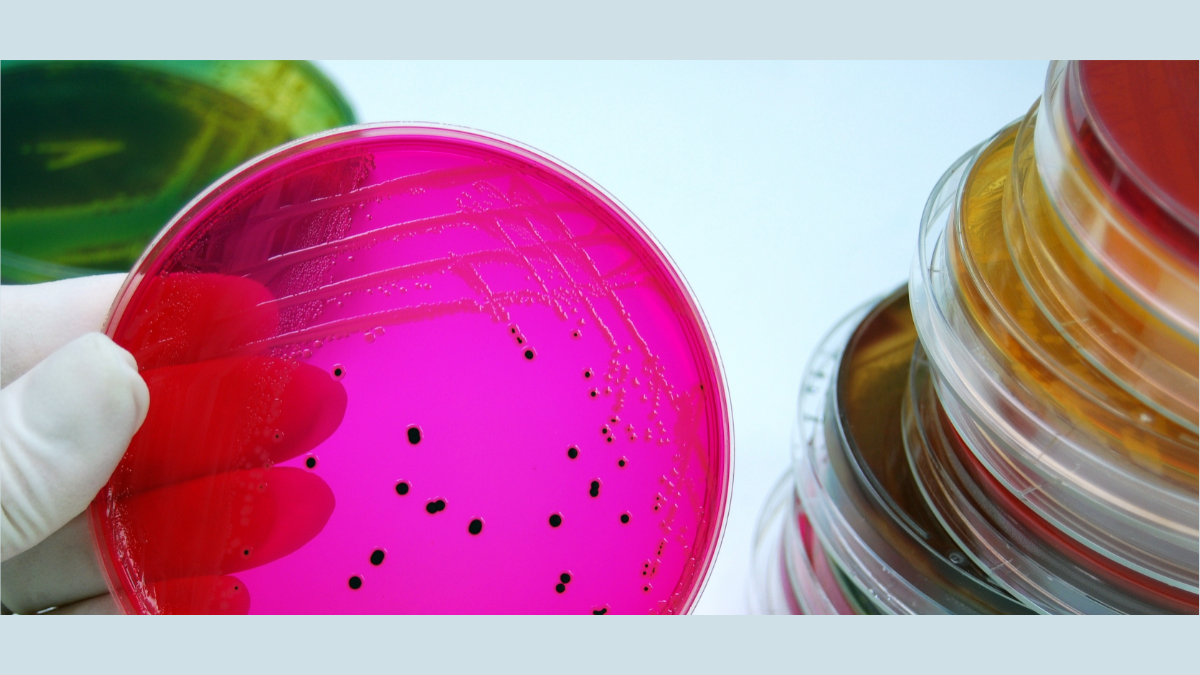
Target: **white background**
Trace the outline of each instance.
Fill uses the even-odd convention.
[[[789,438],[802,369],[823,333],[858,303],[906,281],[924,201],[940,174],[960,155],[1027,111],[1041,93],[1047,62],[992,63],[640,62],[323,62],[319,64],[346,95],[361,122],[422,121],[462,125],[513,138],[565,162],[606,189],[641,219],[677,264],[702,306],[720,351],[733,402],[736,454],[733,500],[722,548],[697,613],[745,613],[753,528],[768,489],[789,464]]]

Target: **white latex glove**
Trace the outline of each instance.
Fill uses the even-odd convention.
[[[0,525],[0,595],[6,608],[19,612],[34,612],[51,606],[84,612],[115,611],[93,551],[84,511],[111,474],[146,415],[150,396],[132,355],[98,332],[125,275],[106,275],[36,285],[0,287]]]

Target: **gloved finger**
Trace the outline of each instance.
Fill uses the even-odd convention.
[[[0,600],[13,611],[24,614],[34,613],[50,607],[59,607],[104,594],[108,591],[93,547],[86,512],[76,517],[36,546],[0,564]]]
[[[84,600],[68,605],[59,607],[44,614],[48,615],[111,615],[122,614],[112,596],[106,593],[106,594]]]
[[[105,318],[126,275],[112,274],[21,286],[0,286],[0,387],[5,387],[65,344],[89,332],[102,331]]]
[[[139,579],[155,582],[199,576],[221,576],[260,566],[296,551],[323,530],[335,506],[332,490],[316,475],[301,469],[277,467],[270,469],[256,469],[212,475],[119,499],[116,524],[135,545],[128,551],[126,564]]]
[[[238,349],[274,335],[280,326],[274,295],[260,283],[240,277],[198,273],[146,278],[134,293],[140,306],[153,306],[153,310],[128,317],[115,329],[114,340],[132,353],[143,371],[228,356]]]
[[[131,494],[206,475],[238,469],[263,468],[291,459],[319,445],[336,430],[344,417],[347,399],[344,387],[327,372],[310,365],[264,356],[224,358],[143,372],[152,400],[146,420],[131,442],[122,466],[128,469],[115,484],[117,494]]]
[[[146,372],[152,402],[145,421],[129,446],[124,463],[132,480],[116,479],[119,493],[139,492],[193,478],[237,468],[263,467],[289,459],[319,444],[336,429],[344,413],[346,396],[341,384],[320,369],[266,357],[247,357],[208,361]],[[37,546],[3,563],[3,603],[20,613],[29,613],[86,599],[107,591],[92,546],[85,515],[81,515]],[[228,584],[213,576],[215,587],[195,581],[154,590],[160,596],[156,604],[193,612],[236,612],[249,601],[228,594]]]
[[[237,613],[249,611],[250,594],[243,583],[229,574],[267,563],[296,551],[320,532],[334,509],[333,493],[321,479],[308,471],[272,466],[318,445],[336,429],[345,411],[345,390],[325,372],[310,366],[253,354],[258,342],[275,335],[280,326],[274,296],[260,284],[241,278],[196,274],[162,277],[136,292],[152,295],[156,309],[120,325],[114,334],[136,354],[153,392],[148,427],[132,443],[119,472],[105,492],[114,505],[112,522],[105,523],[107,539],[119,530],[124,540],[137,543],[126,552],[123,570],[146,582],[144,593],[157,611],[176,613]]]
[[[132,356],[101,334],[89,333],[62,347],[0,392],[0,560],[6,560],[34,546],[83,511],[109,477],[147,413],[149,394]]]

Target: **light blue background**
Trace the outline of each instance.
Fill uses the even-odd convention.
[[[754,524],[771,484],[789,465],[789,438],[802,369],[823,333],[855,305],[906,281],[924,201],[940,174],[960,155],[1027,111],[1041,93],[1047,63],[1039,62],[781,62],[566,62],[323,62],[319,64],[347,96],[361,121],[428,121],[466,126],[506,136],[548,153],[593,179],[638,216],[679,266],[704,310],[722,356],[733,404],[737,451],[732,509],[719,556],[697,613],[744,613]]]

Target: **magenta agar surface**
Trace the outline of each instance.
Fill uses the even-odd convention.
[[[697,306],[669,260],[622,207],[584,178],[540,154],[506,141],[456,129],[378,125],[344,129],[286,146],[230,174],[176,218],[132,273],[114,308],[107,333],[134,354],[152,392],[148,419],[90,513],[111,587],[126,611],[156,613],[679,613],[693,606],[717,551],[731,484],[732,440],[728,403],[717,354]]]

